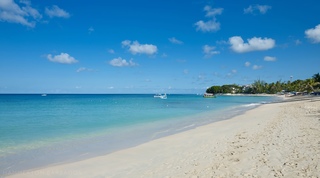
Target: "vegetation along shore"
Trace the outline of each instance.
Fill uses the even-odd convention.
[[[213,86],[209,87],[206,91],[206,93],[219,94],[217,93],[224,94],[230,93],[233,94],[287,94],[288,96],[299,95],[304,95],[309,94],[320,95],[320,74],[318,73],[316,74],[315,74],[310,78],[303,80],[298,79],[294,81],[283,81],[283,82],[280,80],[276,82],[268,83],[264,81],[259,79],[254,81],[252,84],[248,85],[240,85],[234,84],[218,86]]]

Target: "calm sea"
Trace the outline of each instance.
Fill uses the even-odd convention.
[[[34,168],[42,167],[59,163],[70,162],[110,153],[120,149],[131,147],[148,141],[194,128],[203,125],[221,120],[228,119],[233,116],[240,114],[261,104],[276,101],[278,97],[248,96],[219,96],[215,98],[204,98],[199,95],[168,95],[167,99],[155,98],[149,94],[69,94],[49,94],[45,97],[38,94],[1,94],[0,99],[0,176]]]

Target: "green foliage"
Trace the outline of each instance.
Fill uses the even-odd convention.
[[[213,86],[209,88],[206,90],[206,93],[214,93],[212,94],[218,93],[222,93],[221,86]]]
[[[320,82],[320,74],[318,72],[316,75],[315,73],[312,77],[315,81],[316,82]]]
[[[214,93],[212,94],[221,93],[237,93],[241,92],[242,87],[238,85],[234,84],[232,84],[230,85],[214,86],[211,87],[206,90],[206,93]]]
[[[292,82],[291,81],[283,82],[280,80],[275,83],[270,83],[270,84],[264,81],[259,79],[254,81],[251,85],[247,86],[240,86],[235,84],[218,86],[213,86],[207,89],[206,92],[215,94],[218,93],[237,93],[256,94],[260,93],[275,94],[279,92],[285,91],[290,92],[294,91],[297,92],[310,92],[314,91],[319,90],[320,86],[320,74],[318,73],[311,76],[313,77],[305,80],[299,80],[299,79]]]
[[[260,80],[255,80],[253,84],[252,83],[253,92],[254,94],[259,93],[266,93],[267,87],[267,83],[265,81],[258,79]]]

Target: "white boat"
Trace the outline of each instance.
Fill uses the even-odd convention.
[[[154,98],[167,99],[167,95],[165,94],[161,95],[163,94],[158,94],[154,95]]]
[[[42,94],[43,95],[40,95],[44,97],[48,95],[46,94]]]
[[[217,96],[211,93],[206,93],[202,96],[205,98],[215,98]]]

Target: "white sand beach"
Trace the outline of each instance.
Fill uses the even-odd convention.
[[[21,172],[8,177],[32,178],[39,177],[113,177],[117,178],[128,177],[132,178],[137,177],[170,177],[174,178],[197,177],[203,178],[212,177],[306,177],[320,177],[320,98],[315,98],[308,100],[269,104],[264,105],[228,120],[222,121],[159,139],[131,148],[112,153],[107,155],[76,162],[56,165],[32,171]]]

